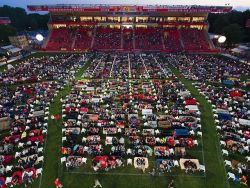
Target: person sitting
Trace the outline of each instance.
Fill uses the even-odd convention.
[[[174,180],[171,180],[170,185],[169,183],[168,188],[174,188]]]
[[[57,188],[62,188],[63,187],[59,179],[60,178],[57,178],[54,183],[56,187]]]

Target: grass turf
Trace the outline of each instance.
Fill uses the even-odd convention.
[[[174,178],[176,187],[195,188],[202,188],[207,187],[209,188],[240,187],[239,185],[229,184],[226,177],[226,172],[224,166],[214,122],[211,105],[206,101],[204,97],[200,95],[196,89],[192,86],[192,82],[182,77],[177,69],[170,66],[171,69],[176,76],[184,83],[186,87],[198,101],[200,104],[203,138],[204,160],[206,168],[206,177],[184,176],[163,176],[151,177],[147,174],[130,175],[100,174],[89,174],[71,173],[63,172],[60,162],[61,130],[61,121],[56,122],[56,121],[49,119],[49,126],[46,145],[44,169],[42,178],[40,177],[32,184],[27,187],[33,188],[50,188],[54,187],[53,183],[56,177],[60,177],[65,188],[86,188],[94,186],[94,179],[98,178],[103,186],[103,187],[114,188],[123,188],[127,187],[134,188],[156,188],[167,187],[168,183]],[[59,92],[58,96],[54,98],[54,102],[50,105],[50,113],[53,114],[61,113],[62,107],[60,100],[60,96],[65,96],[69,93],[71,88],[70,86],[67,86]],[[86,65],[76,73],[76,78],[79,80],[86,67]],[[42,55],[38,54],[33,56],[39,57],[44,55],[42,52]],[[17,186],[21,188],[25,186]]]

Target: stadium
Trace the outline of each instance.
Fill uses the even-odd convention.
[[[46,51],[111,51],[115,50],[121,52],[134,52],[147,51],[170,52],[200,52],[205,53],[218,52],[213,45],[208,36],[208,26],[207,19],[208,13],[226,13],[231,11],[232,7],[172,6],[140,6],[122,5],[118,6],[106,5],[52,5],[50,6],[28,6],[30,11],[49,11],[50,15],[50,20],[47,27],[51,30],[49,37],[42,48]]]
[[[31,24],[27,27],[30,32],[21,30],[20,35],[8,36],[10,44],[0,48],[0,92],[0,188],[10,187],[49,188],[86,188],[90,187],[117,188],[159,188],[163,187],[174,188],[232,188],[250,187],[250,154],[250,65],[248,60],[250,49],[248,42],[233,45],[230,50],[226,47],[234,40],[230,33],[234,33],[238,28],[233,25],[231,30],[212,35],[210,27],[217,29],[221,25],[211,21],[211,15],[225,17],[229,14],[236,14],[231,6],[176,5],[74,4],[57,4],[53,5],[27,5],[27,9],[31,12]],[[0,28],[18,26],[17,18],[14,19],[8,7],[5,15],[0,13]],[[48,14],[47,31],[32,31],[32,27],[36,27],[34,19],[38,17],[38,13]],[[244,30],[244,41],[248,40],[250,14],[248,9],[242,22]]]

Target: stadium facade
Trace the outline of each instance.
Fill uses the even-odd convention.
[[[209,26],[207,19],[209,13],[226,13],[231,11],[233,7],[223,6],[192,6],[138,5],[53,5],[47,6],[31,5],[27,7],[31,11],[46,11],[50,13],[50,18],[48,25],[50,32],[43,45],[42,50],[47,51],[119,51],[123,52],[132,51],[136,52],[145,51],[170,52],[218,52],[211,41],[208,36],[208,30]]]

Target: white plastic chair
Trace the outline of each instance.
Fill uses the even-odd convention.
[[[42,174],[42,170],[44,169],[40,168],[36,170],[36,176],[39,176],[37,175]]]
[[[250,162],[250,157],[248,156],[246,156],[247,163],[248,162]]]
[[[82,162],[86,164],[87,160],[88,159],[83,157],[82,160]]]
[[[231,167],[232,167],[232,165],[231,161],[225,160],[224,161],[225,165]]]
[[[227,150],[222,149],[222,154],[228,156],[229,154]]]
[[[12,179],[12,177],[7,177],[5,183],[6,185],[10,183],[11,183]]]
[[[133,162],[131,158],[127,159],[127,165],[132,165]]]
[[[11,171],[13,167],[14,166],[6,166],[6,170],[5,168],[6,172],[7,172]]]
[[[234,174],[230,172],[227,173],[228,179],[230,179],[235,180],[236,178]]]
[[[199,170],[205,172],[205,166],[204,165],[200,165],[199,168]]]
[[[174,154],[174,149],[172,148],[170,148],[169,151],[170,154]]]
[[[176,160],[174,160],[174,166],[179,167],[179,162]]]
[[[194,131],[192,130],[190,131],[189,132],[190,135],[194,135]]]
[[[221,130],[221,127],[220,126],[216,126],[217,131],[218,130]]]
[[[44,160],[44,156],[40,156],[39,158],[38,156],[38,160],[37,158],[38,162],[39,162]]]
[[[226,142],[221,140],[220,143],[221,146],[226,146]]]
[[[84,128],[82,128],[81,133],[85,133],[86,131],[86,129]]]
[[[66,141],[66,137],[62,137],[62,142],[65,141]]]
[[[38,147],[38,152],[41,153],[43,152],[43,148],[41,146],[39,149]]]
[[[47,129],[44,129],[42,132],[42,134],[47,134]]]
[[[127,153],[126,151],[127,155],[132,154],[132,150],[130,149],[131,148],[127,149]]]
[[[157,135],[161,133],[160,132],[157,128],[155,131],[156,136]]]
[[[15,154],[15,158],[20,157],[21,152],[16,152]]]
[[[85,137],[84,138],[83,136],[82,141],[84,144],[87,140],[87,138]]]
[[[197,146],[198,146],[198,141],[197,140],[193,140],[193,144]]]
[[[61,163],[66,162],[66,157],[62,157],[61,159]]]
[[[66,130],[64,127],[62,130],[62,132],[63,134]]]

